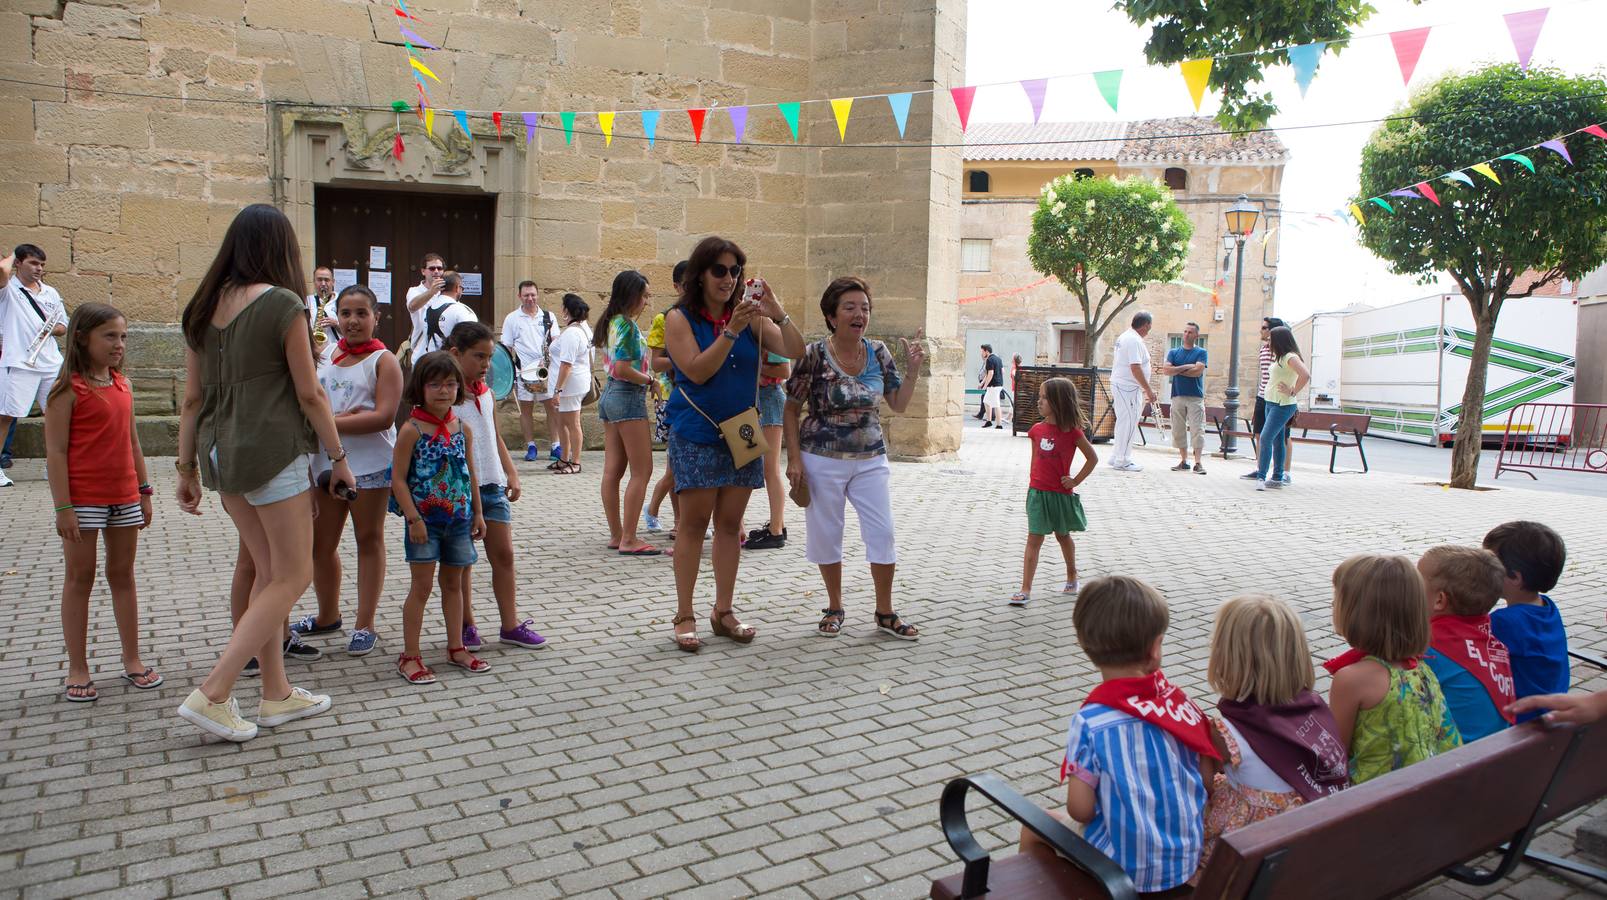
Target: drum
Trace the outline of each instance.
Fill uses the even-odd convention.
[[[502,343],[494,343],[491,363],[487,378],[487,382],[496,400],[500,401],[505,399],[512,393],[516,375],[516,366],[511,352]]]

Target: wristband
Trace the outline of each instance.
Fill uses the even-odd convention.
[[[785,327],[791,320],[790,314],[785,314],[780,320],[773,319],[772,321],[779,327]]]
[[[733,342],[739,340],[739,335],[733,333],[727,329],[723,329],[720,335]]]
[[[346,459],[348,454],[347,450],[343,447],[341,447],[338,454],[329,454],[328,458],[331,463],[335,463],[340,462]]]
[[[179,461],[175,461],[175,468],[178,473],[183,474],[198,474],[198,463],[193,461],[187,462]]]
[[[138,492],[140,496],[154,496],[154,487],[147,483],[139,485]]]
[[[68,504],[55,507],[54,511],[58,513],[64,511],[74,509],[74,505],[70,503]]]

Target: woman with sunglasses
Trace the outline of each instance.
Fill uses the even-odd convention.
[[[793,360],[803,355],[805,344],[802,334],[767,284],[756,303],[741,301],[746,255],[731,241],[712,235],[699,243],[690,256],[678,301],[665,320],[665,347],[672,363],[675,391],[667,409],[670,431],[667,452],[680,508],[673,556],[678,605],[672,638],[679,649],[695,653],[703,646],[697,635],[692,595],[698,576],[705,528],[713,517],[713,565],[717,590],[709,623],[713,633],[744,644],[753,641],[757,630],[736,618],[732,605],[739,562],[743,518],[751,492],[764,484],[762,456],[739,468],[716,424],[754,407],[761,359],[766,350]]]

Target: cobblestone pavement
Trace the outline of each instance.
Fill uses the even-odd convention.
[[[1023,611],[1002,604],[1019,577],[1028,448],[1024,438],[970,429],[957,461],[893,466],[900,551],[897,607],[925,630],[918,644],[887,640],[873,632],[867,578],[852,579],[845,635],[831,642],[812,633],[824,596],[802,553],[802,516],[794,508],[789,547],[745,554],[737,605],[761,630],[750,647],[715,639],[696,657],[677,652],[667,638],[673,593],[668,559],[627,559],[608,553],[596,494],[601,455],[587,454],[587,476],[558,479],[529,463],[517,512],[522,608],[552,640],[539,652],[487,647],[492,673],[478,678],[443,666],[439,685],[413,689],[393,674],[406,569],[394,551],[380,618],[381,652],[350,660],[338,635],[314,639],[331,655],[313,664],[291,663],[294,682],[335,696],[333,713],[280,728],[238,747],[202,737],[172,711],[208,668],[228,627],[226,594],[235,537],[215,498],[201,519],[181,515],[171,500],[170,461],[158,460],[158,520],[140,548],[145,657],[167,675],[160,691],[138,692],[118,680],[116,637],[104,588],[96,592],[91,655],[102,698],[95,705],[64,703],[57,609],[61,559],[38,461],[19,461],[0,507],[0,894],[39,897],[209,895],[622,897],[919,897],[931,876],[957,868],[936,825],[939,789],[953,775],[991,770],[1050,804],[1065,723],[1095,675],[1074,646],[1069,601],[1042,597]],[[1347,554],[1367,550],[1415,553],[1442,541],[1476,542],[1488,527],[1514,517],[1541,518],[1559,529],[1574,552],[1557,595],[1576,645],[1606,652],[1607,525],[1597,499],[1512,489],[1462,494],[1387,473],[1333,476],[1314,464],[1296,467],[1293,489],[1260,495],[1236,478],[1246,466],[1215,460],[1206,476],[1169,472],[1170,453],[1141,449],[1142,474],[1099,473],[1085,485],[1090,531],[1078,541],[1083,575],[1137,574],[1162,589],[1173,608],[1166,671],[1202,700],[1210,616],[1235,591],[1270,591],[1299,605],[1319,656],[1338,649],[1329,624],[1329,572]],[[1524,868],[1512,880],[1469,896],[1555,897],[1586,888]],[[1003,848],[1014,836],[995,814],[978,812],[983,842]],[[1571,856],[1571,829],[1565,825],[1540,839],[1540,847]],[[445,654],[438,619],[427,620],[426,658]],[[238,693],[248,717],[256,712],[256,682],[243,679]],[[1057,581],[1059,560],[1051,543],[1038,584]],[[1424,896],[1464,896],[1464,887],[1437,885]],[[705,616],[713,589],[706,573],[698,607]],[[481,574],[481,611],[489,611],[489,575]],[[1607,677],[1589,676],[1579,687],[1607,688]],[[849,572],[865,571],[851,548]]]

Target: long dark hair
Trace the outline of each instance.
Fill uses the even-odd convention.
[[[119,318],[127,319],[118,309],[106,304],[95,302],[84,302],[76,307],[67,325],[64,358],[61,370],[61,377],[57,377],[47,396],[47,404],[59,394],[70,390],[72,374],[87,375],[90,365],[90,358],[84,343],[90,333],[107,322]],[[110,368],[113,373],[121,373],[122,365],[115,365]]]
[[[1044,399],[1056,427],[1063,431],[1086,428],[1084,411],[1075,383],[1068,378],[1062,377],[1053,377],[1043,382]]]
[[[686,310],[695,310],[703,304],[702,276],[711,266],[717,263],[722,255],[729,253],[735,257],[738,266],[745,269],[747,257],[741,248],[732,241],[716,236],[705,237],[697,244],[687,261],[687,267],[682,277],[680,294],[676,306]],[[741,295],[744,279],[738,278],[731,294],[726,300],[726,312],[730,311],[735,301]]]
[[[613,318],[626,314],[628,310],[638,302],[649,283],[647,277],[635,270],[626,270],[617,274],[613,282],[610,298],[602,314],[598,320],[599,326],[593,336],[593,344],[597,347],[605,347]]]
[[[247,206],[237,214],[227,230],[215,258],[183,311],[182,328],[186,342],[192,350],[199,350],[223,292],[230,288],[262,283],[285,289],[299,296],[306,282],[297,239],[290,221],[276,206],[258,203]]]
[[[1297,356],[1301,356],[1298,345],[1290,328],[1280,325],[1270,330],[1269,337],[1269,344],[1275,359],[1281,359],[1286,355],[1291,353]]]

